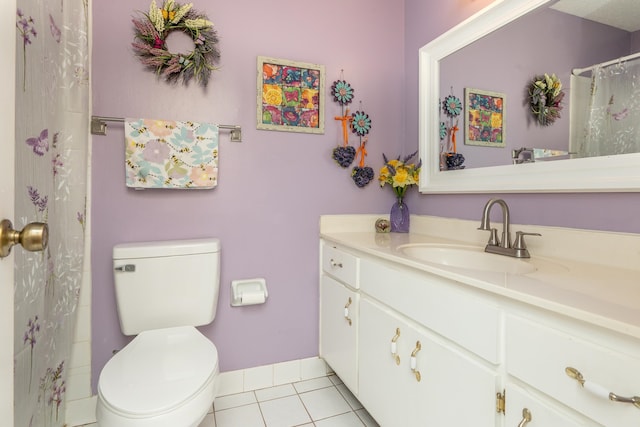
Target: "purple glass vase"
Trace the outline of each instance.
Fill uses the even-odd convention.
[[[403,198],[398,198],[391,208],[390,216],[391,232],[405,233],[409,233],[410,220],[410,216],[408,206],[403,202]]]

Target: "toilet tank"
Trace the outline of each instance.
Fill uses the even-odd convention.
[[[113,261],[117,309],[122,332],[126,335],[134,335],[146,330],[183,326],[198,326],[211,323],[215,317],[219,292],[220,258],[220,241],[214,238],[203,239],[116,244],[113,249]]]

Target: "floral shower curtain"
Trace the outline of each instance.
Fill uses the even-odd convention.
[[[578,128],[578,142],[577,147],[578,157],[588,157],[631,153],[640,152],[640,58],[603,67],[598,65],[592,72],[591,84],[587,88],[588,106],[585,116],[585,121]]]
[[[16,15],[16,200],[15,227],[20,228],[33,221],[47,222],[50,229],[49,247],[43,252],[32,253],[15,249],[15,333],[14,352],[15,427],[62,426],[64,421],[66,383],[82,275],[85,215],[89,103],[88,0],[18,0]]]

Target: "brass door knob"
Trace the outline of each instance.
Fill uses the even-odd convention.
[[[0,222],[0,259],[9,255],[12,247],[16,244],[20,244],[25,250],[34,252],[43,250],[47,247],[48,241],[48,225],[45,223],[35,222],[27,224],[22,231],[18,231],[14,230],[11,221],[5,219]]]

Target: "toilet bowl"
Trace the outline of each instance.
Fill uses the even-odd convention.
[[[220,244],[218,238],[135,243],[116,245],[113,251],[114,277],[118,315],[122,332],[126,335],[136,335],[131,342],[113,356],[102,369],[98,383],[97,422],[99,427],[197,427],[211,409],[217,390],[219,369],[217,349],[214,344],[195,327],[212,323],[215,317],[219,292]]]
[[[142,332],[108,362],[102,370],[99,381],[97,415],[100,427],[197,427],[209,411],[217,390],[217,378],[219,373],[217,349],[214,344],[193,327],[188,326]]]

